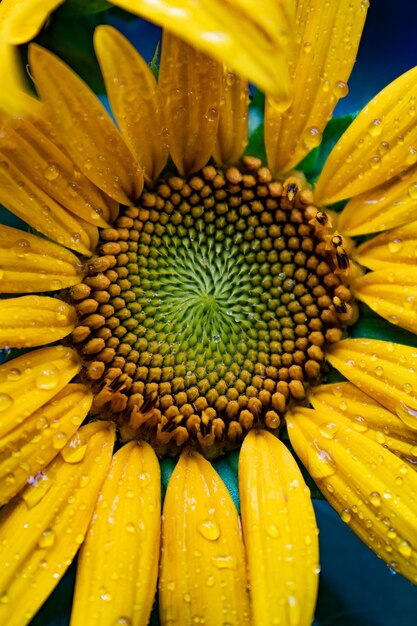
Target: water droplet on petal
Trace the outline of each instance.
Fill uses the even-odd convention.
[[[408,559],[411,556],[412,552],[412,548],[409,542],[404,540],[399,544],[398,549],[401,555]]]
[[[69,463],[79,463],[84,457],[86,453],[87,447],[87,443],[81,440],[79,433],[77,431],[65,447],[61,452],[61,454],[65,461]]]
[[[382,123],[380,118],[372,120],[372,121],[369,125],[367,130],[369,134],[373,137],[377,137],[381,134],[382,130]]]
[[[349,93],[349,89],[347,83],[343,81],[337,81],[334,86],[333,92],[334,94],[337,98],[341,98],[345,97]]]
[[[395,238],[388,243],[388,248],[390,252],[394,254],[400,251],[403,246],[403,244],[401,240],[397,238]]]
[[[233,569],[235,564],[233,557],[229,555],[229,556],[212,557],[212,561],[215,566],[219,569]]]
[[[417,182],[413,182],[408,188],[408,194],[412,199],[417,200]]]
[[[110,593],[109,595],[108,591],[103,587],[100,590],[100,597],[103,601],[108,602],[110,602],[112,598]]]
[[[289,620],[290,626],[298,626],[300,622],[300,607],[296,597],[293,595],[288,595],[289,616]]]
[[[209,121],[216,121],[218,118],[218,109],[215,107],[210,107],[207,112],[206,115],[206,119]]]
[[[48,530],[43,531],[38,541],[38,546],[41,548],[49,548],[53,546],[55,541],[55,531],[51,529],[46,529]]]
[[[376,492],[372,492],[369,496],[369,501],[372,505],[376,507],[380,507],[382,502],[381,499],[381,497],[379,493],[375,491]]]
[[[44,175],[47,180],[52,181],[56,179],[59,175],[60,171],[57,165],[52,163],[47,166],[44,172]]]
[[[269,524],[266,530],[266,531],[269,536],[273,538],[278,538],[280,535],[280,531],[277,525],[273,524]]]
[[[351,521],[351,513],[350,509],[346,508],[341,512],[341,518],[343,522],[348,523]]]
[[[312,126],[304,130],[302,137],[306,145],[310,150],[316,147],[321,144],[322,138],[322,134],[318,127]]]
[[[206,539],[210,541],[214,541],[218,539],[220,535],[220,528],[216,521],[212,519],[207,518],[199,522],[197,528],[200,534]]]
[[[9,395],[4,393],[0,393],[0,412],[7,410],[11,408],[13,404],[13,398]]]
[[[333,439],[337,431],[337,424],[336,424],[332,422],[329,422],[322,424],[319,429],[319,431],[322,435],[324,437],[327,439]]]
[[[60,375],[59,371],[55,365],[49,365],[40,370],[36,377],[35,382],[38,389],[42,389],[47,390],[54,389],[58,384],[60,379]]]
[[[63,432],[59,432],[54,434],[53,439],[53,447],[58,450],[62,450],[66,444],[67,442],[67,435]]]

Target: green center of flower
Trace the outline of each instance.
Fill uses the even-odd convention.
[[[311,192],[301,190],[295,178],[282,183],[273,181],[270,172],[254,159],[247,158],[241,171],[234,167],[224,171],[209,166],[187,180],[176,177],[167,178],[155,191],[144,191],[136,207],[127,207],[111,229],[102,231],[97,258],[88,264],[90,274],[84,284],[71,291],[81,319],[72,336],[85,361],[85,374],[95,391],[94,407],[100,415],[116,419],[123,439],[141,437],[151,441],[158,451],[172,453],[191,443],[209,456],[238,445],[245,433],[253,427],[278,428],[291,401],[304,399],[306,385],[319,381],[323,374],[325,344],[340,339],[340,324],[350,295],[335,271],[341,241],[333,242],[321,222],[327,217],[312,206]]]

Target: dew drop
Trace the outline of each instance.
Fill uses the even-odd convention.
[[[304,52],[308,54],[311,53],[312,47],[312,46],[311,42],[307,42],[309,41],[303,43],[303,48]]]
[[[16,256],[20,258],[24,257],[29,253],[31,248],[30,243],[27,239],[22,238],[15,241],[14,246],[13,244],[13,249]]]
[[[222,556],[220,557],[212,557],[212,561],[215,566],[219,569],[233,569],[234,565],[234,560],[232,556]]]
[[[333,439],[337,431],[337,425],[332,422],[328,422],[323,424],[319,427],[319,431],[324,438],[328,439]]]
[[[343,509],[341,513],[341,520],[347,524],[351,521],[351,513],[350,509],[346,508],[344,509]]]
[[[69,463],[80,463],[85,456],[87,448],[87,443],[81,440],[79,433],[77,432],[71,439],[65,447],[61,452],[61,454],[64,460]]]
[[[392,240],[388,243],[388,248],[390,252],[394,254],[400,251],[403,246],[403,244],[401,240],[397,238]]]
[[[208,518],[203,520],[198,523],[197,528],[200,534],[206,539],[210,541],[214,541],[218,539],[220,535],[220,528],[216,521]]]
[[[294,595],[289,595],[287,601],[288,599],[289,615],[289,620],[290,626],[298,626],[300,622],[300,608],[297,599]]]
[[[273,538],[278,538],[280,535],[280,531],[277,525],[273,524],[269,524],[266,530],[266,531],[268,535],[269,536]]]
[[[308,148],[312,149],[316,147],[321,144],[322,138],[322,134],[318,127],[312,126],[304,131],[302,136],[305,143]]]
[[[415,148],[411,147],[408,151],[407,155],[405,159],[406,164],[410,166],[411,165],[415,164],[417,160],[417,151]]]
[[[404,540],[399,544],[398,549],[401,555],[406,558],[409,559],[412,553],[412,548],[409,542]]]
[[[103,587],[100,590],[100,597],[103,601],[108,602],[110,602],[112,598],[110,593]]]
[[[375,491],[376,492],[372,492],[369,496],[369,501],[372,505],[376,507],[380,507],[382,502],[381,499],[381,497],[379,493]]]
[[[408,194],[413,200],[417,200],[417,182],[413,182],[408,188]]]
[[[168,591],[173,592],[175,591],[176,587],[176,585],[174,581],[170,581],[167,583],[167,587]]]
[[[54,434],[53,439],[53,447],[58,450],[62,450],[66,444],[67,442],[67,435],[63,432],[59,432]]]
[[[51,529],[45,529],[47,530],[43,531],[38,541],[38,546],[41,548],[49,548],[53,546],[55,541],[55,531]]]
[[[382,130],[382,124],[381,119],[378,118],[373,120],[372,121],[369,125],[367,130],[368,134],[372,136],[373,137],[377,137],[381,134]]]
[[[358,432],[365,432],[368,430],[368,426],[365,420],[362,416],[356,416],[354,419],[353,424],[353,428]]]
[[[75,416],[77,415],[73,416],[72,416],[70,420],[71,422],[74,426],[78,426],[82,423],[83,419],[81,416]]]
[[[136,528],[134,523],[132,522],[128,522],[126,525],[126,529],[128,533],[133,534],[135,532]]]
[[[60,373],[56,366],[52,365],[49,365],[40,370],[36,377],[35,382],[37,388],[40,389],[47,390],[54,389],[58,384],[60,380]]]
[[[0,594],[0,604],[7,604],[9,601],[9,597],[7,593],[8,592],[4,592]]]
[[[184,602],[189,603],[187,604],[191,603],[191,597],[190,593],[187,592],[183,594],[183,598]]]
[[[56,179],[59,176],[60,172],[58,166],[52,163],[48,165],[48,166],[44,171],[44,175],[47,180],[52,181]]]
[[[308,467],[310,472],[315,479],[321,480],[329,477],[336,473],[336,464],[328,452],[322,449],[320,450],[315,450],[311,448],[308,448]]]
[[[336,97],[338,98],[342,98],[348,95],[349,91],[349,89],[347,83],[343,81],[337,81],[334,86],[333,92]]]
[[[236,78],[235,74],[231,72],[228,72],[225,79],[226,85],[230,87],[234,85]]]
[[[206,578],[206,585],[209,587],[213,587],[215,583],[215,579],[214,576],[211,575]]]
[[[11,408],[13,404],[13,398],[9,395],[4,393],[0,393],[0,412],[2,412]]]
[[[218,118],[218,109],[215,107],[210,107],[207,112],[206,115],[206,119],[211,122],[216,121]]]

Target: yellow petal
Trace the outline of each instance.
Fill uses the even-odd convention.
[[[18,357],[0,366],[0,437],[9,432],[58,393],[81,369],[80,359],[75,350],[62,346],[53,346],[39,349]]]
[[[94,94],[76,74],[56,56],[33,43],[29,51],[30,67],[35,79],[35,83],[43,101],[48,105],[51,117],[60,131],[60,136],[69,154],[84,175],[112,198],[123,204],[129,204],[140,195],[143,185],[143,177],[138,165],[115,127],[106,111]]]
[[[417,349],[399,344],[384,341],[369,339],[346,339],[329,347],[326,356],[329,362],[336,368],[349,380],[404,421],[406,425],[415,430],[417,429],[417,389],[415,372],[417,368]]]
[[[244,0],[234,0],[227,2],[220,0],[212,0],[208,3],[201,0],[162,0],[156,3],[149,0],[112,0],[112,3],[126,10],[137,14],[161,26],[222,63],[226,63],[241,75],[249,79],[259,87],[272,93],[281,100],[288,101],[290,89],[287,61],[292,52],[293,31],[295,3],[291,0],[260,0],[255,3]]]
[[[248,564],[249,585],[253,615],[253,625],[264,626],[280,623],[295,626],[309,626],[313,620],[318,584],[318,532],[309,490],[296,463],[288,449],[273,435],[265,431],[256,432],[252,430],[245,438],[239,457],[239,487],[243,532]]]
[[[417,220],[404,226],[383,233],[366,241],[354,250],[354,258],[367,267],[374,269],[395,269],[397,264],[409,266],[410,270],[415,267],[417,260]]]
[[[43,234],[67,247],[75,250],[85,255],[91,256],[94,245],[94,241],[85,227],[81,218],[76,218],[67,211],[47,194],[38,187],[27,177],[20,172],[4,157],[0,153],[0,202],[13,213]]]
[[[58,299],[44,296],[22,296],[24,297],[0,300],[0,349],[7,347],[21,348],[38,346],[54,342],[68,335],[74,329],[77,319],[76,311],[73,307]]]
[[[331,421],[327,412],[298,408],[288,416],[288,430],[291,442],[297,454],[323,493],[342,518],[377,555],[388,563],[390,567],[415,583],[417,578],[417,474],[399,458],[372,440],[350,428],[337,413],[331,414]]]
[[[409,222],[415,218],[417,205],[417,167],[413,167],[402,174],[370,190],[351,199],[344,208],[338,220],[338,229],[343,233],[353,236],[381,231],[396,227]]]
[[[398,325],[412,332],[417,334],[417,295],[416,268],[415,264],[412,266],[398,265],[368,273],[356,280],[353,284],[353,293],[355,297],[364,302],[373,310],[393,324]]]
[[[222,89],[219,116],[219,121],[216,144],[214,150],[214,155],[217,161],[223,164],[231,164],[237,161],[242,155],[248,142],[248,120],[249,90],[247,81],[241,78],[224,65],[223,72]]]
[[[265,142],[269,165],[275,173],[291,169],[313,148],[318,146],[321,141],[323,131],[339,99],[348,93],[347,83],[355,61],[358,47],[367,12],[368,3],[358,0],[321,0],[314,2],[310,0],[300,0],[297,5],[297,14],[295,31],[292,36],[296,42],[296,61],[290,72],[293,83],[292,104],[283,114],[274,102],[267,101],[265,120]]]
[[[18,45],[27,42],[35,37],[41,29],[49,14],[65,1],[63,0],[26,0],[23,2],[20,0],[2,0],[0,7],[0,34],[8,43]]]
[[[85,625],[86,614],[90,625],[113,626],[118,623],[137,624],[147,624],[153,603],[158,571],[160,535],[160,518],[161,504],[159,463],[152,448],[146,443],[131,442],[119,450],[114,457],[107,477],[103,485],[86,539],[80,553],[70,626]]]
[[[23,115],[32,114],[38,111],[40,107],[39,102],[29,93],[29,89],[24,74],[18,49],[14,46],[9,44],[3,37],[0,30],[0,78],[2,87],[0,91],[0,114],[5,113],[9,115]],[[0,2],[0,10],[4,3]]]
[[[155,79],[149,67],[132,45],[115,29],[110,26],[100,26],[95,30],[94,45],[105,82],[110,103],[119,127],[132,152],[144,170],[145,177],[152,181],[156,180],[167,162],[169,151],[167,130],[164,118],[160,93]]]
[[[13,118],[3,124],[0,142],[0,152],[25,176],[69,211],[79,217],[96,226],[106,227],[111,217],[111,210],[109,201],[105,199],[101,191],[79,171],[62,149],[53,143],[37,124],[38,121],[19,118]]]
[[[161,571],[159,584],[160,614],[162,624],[191,624],[199,617],[212,626],[230,623],[242,625],[251,623],[248,602],[243,546],[236,509],[225,486],[209,462],[196,452],[185,451],[181,456],[168,485],[163,510]]]
[[[0,225],[0,293],[22,293],[54,291],[80,283],[84,274],[82,265],[75,255],[61,246],[32,234],[8,226]]]
[[[395,415],[376,402],[365,393],[361,391],[353,384],[346,382],[324,385],[311,388],[308,397],[313,407],[328,418],[328,423],[332,424],[332,415],[336,413],[350,422],[348,427],[372,439],[409,463],[412,467],[417,468],[417,440],[415,431],[411,430]],[[332,426],[325,428],[323,432],[332,432]]]
[[[57,584],[67,569],[84,539],[97,497],[110,463],[114,439],[114,427],[110,422],[94,422],[82,428],[76,433],[74,442],[70,441],[60,454],[23,492],[21,497],[12,501],[2,511],[0,526],[3,566],[0,573],[0,587],[2,591],[2,601],[0,605],[0,622],[12,626],[19,626],[28,622]]]
[[[181,175],[192,173],[205,166],[213,152],[217,134],[222,70],[218,63],[166,31],[163,35],[159,82],[166,115],[172,159]]]
[[[370,101],[368,105],[362,110],[335,146],[327,160],[316,187],[316,200],[320,203],[327,204],[368,191],[399,174],[417,162],[417,128],[414,103],[417,96],[417,67],[402,75],[389,85]]]
[[[74,434],[86,416],[92,404],[92,394],[85,385],[69,384],[64,389],[26,419],[0,441],[0,505],[4,504],[20,491],[27,481],[36,476],[60,451]]]

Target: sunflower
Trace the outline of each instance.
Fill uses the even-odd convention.
[[[19,77],[2,100],[0,139],[0,202],[32,228],[29,232],[0,225],[0,292],[9,296],[0,301],[0,348],[22,352],[0,366],[1,537],[0,610],[2,624],[27,624],[79,553],[71,623],[147,624],[158,579],[160,620],[164,624],[310,624],[313,618],[319,573],[318,534],[309,490],[294,457],[294,451],[329,502],[356,533],[392,569],[416,583],[417,437],[416,348],[389,341],[349,336],[361,301],[394,325],[415,332],[415,303],[417,126],[415,112],[417,68],[409,71],[384,89],[362,110],[333,148],[313,189],[297,165],[317,146],[338,99],[345,95],[369,2],[362,1],[263,3],[221,3],[215,17],[196,3],[143,3],[142,14],[164,25],[158,81],[128,40],[109,25],[96,28],[94,43],[116,124],[83,81],[54,54],[32,43],[28,58],[38,97],[27,94]],[[56,3],[34,2],[33,25],[14,40],[12,34],[28,21],[19,4],[3,1],[2,44],[12,60],[15,43],[32,38]],[[247,154],[249,87],[243,74],[266,88],[265,139],[267,162]],[[229,491],[209,460],[237,449],[241,524]],[[231,14],[246,17],[238,35],[226,26]],[[161,474],[158,456],[169,479],[161,513]],[[326,383],[331,365],[345,377],[342,382]],[[282,71],[275,78],[268,63],[271,50]],[[339,213],[327,207],[351,198]],[[133,12],[136,2],[117,2]],[[233,68],[221,64],[233,54]]]

